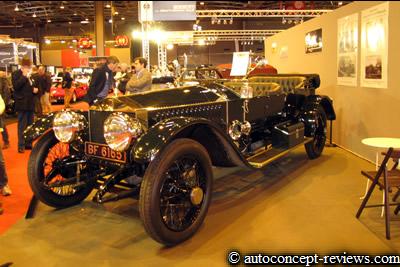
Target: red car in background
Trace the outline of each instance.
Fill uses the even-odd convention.
[[[62,87],[62,82],[60,81],[55,81],[52,86],[50,90],[50,99],[52,103],[63,103],[64,101],[65,91]],[[88,89],[88,85],[87,84],[79,83],[74,81],[72,84],[73,93],[71,101],[74,102],[82,98],[86,95]]]

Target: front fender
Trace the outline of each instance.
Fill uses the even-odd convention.
[[[50,113],[44,116],[43,116],[34,122],[32,125],[28,126],[24,132],[24,138],[26,143],[30,143],[35,140],[46,132],[52,128],[53,120],[55,113]]]
[[[176,138],[191,138],[202,144],[208,152],[214,165],[221,166],[250,166],[240,153],[237,148],[218,125],[204,118],[180,117],[173,117],[165,120],[154,125],[143,135],[138,139],[131,151],[131,158],[138,162],[144,163],[152,161],[164,147]]]

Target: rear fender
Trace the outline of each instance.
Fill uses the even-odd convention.
[[[336,115],[332,104],[332,100],[329,97],[325,96],[313,95],[309,95],[305,100],[301,108],[301,112],[300,117],[302,122],[303,121],[305,125],[305,136],[313,136],[315,131],[315,120],[316,116],[319,111],[317,110],[321,107],[324,111],[326,115],[326,120],[336,120]]]

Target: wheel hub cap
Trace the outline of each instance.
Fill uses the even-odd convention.
[[[193,205],[197,205],[201,204],[202,201],[204,196],[203,190],[199,187],[196,187],[192,189],[190,196],[191,201]]]

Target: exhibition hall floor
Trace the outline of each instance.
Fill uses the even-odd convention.
[[[340,148],[326,148],[322,157],[312,161],[308,160],[303,148],[300,148],[261,171],[250,171],[239,169],[214,169],[216,178],[212,203],[204,224],[193,238],[175,247],[166,248],[152,240],[145,232],[140,220],[137,201],[130,199],[99,205],[94,203],[88,198],[80,205],[62,210],[55,210],[40,203],[34,219],[26,220],[22,218],[0,236],[0,263],[13,262],[15,266],[69,266],[75,264],[90,266],[225,266],[228,250],[238,250],[243,253],[262,252],[271,254],[298,253],[323,255],[347,252],[347,253],[373,255],[378,254],[397,254],[400,250],[400,219],[392,214],[392,241],[385,240],[384,219],[380,217],[380,208],[366,209],[359,221],[354,216],[360,204],[360,197],[365,189],[365,179],[360,174],[360,170],[375,168],[372,164],[353,155]],[[381,194],[376,192],[371,200],[381,201]],[[20,162],[21,168],[26,168],[26,162]],[[27,183],[26,177],[19,177],[23,183]]]

